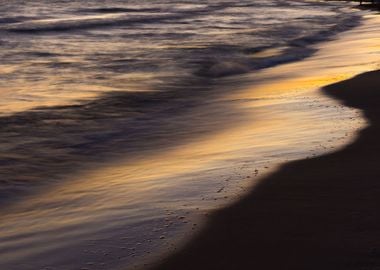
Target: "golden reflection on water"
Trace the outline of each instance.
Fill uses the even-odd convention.
[[[253,175],[257,168],[262,173],[269,164],[279,163],[285,160],[311,156],[333,150],[350,141],[358,128],[364,125],[363,121],[350,119],[358,116],[360,112],[343,107],[337,102],[322,96],[316,89],[324,85],[347,78],[357,73],[373,69],[376,65],[375,60],[380,60],[379,47],[373,44],[373,28],[368,33],[359,27],[348,34],[342,34],[342,41],[321,45],[321,50],[314,56],[302,62],[284,65],[266,70],[254,75],[257,82],[254,86],[221,98],[215,111],[223,110],[223,102],[228,102],[233,107],[225,121],[230,128],[212,133],[183,144],[176,145],[166,151],[146,156],[134,161],[122,161],[99,168],[93,168],[49,189],[38,195],[29,197],[14,206],[3,216],[0,231],[0,246],[9,261],[20,257],[38,254],[55,246],[65,247],[84,240],[93,238],[103,230],[110,230],[114,227],[130,225],[142,220],[147,220],[164,216],[163,210],[187,209],[194,212],[196,208],[207,209],[214,208],[222,203],[213,199],[241,194],[242,179]],[[228,179],[232,175],[236,181],[229,185],[221,180]],[[22,102],[10,104],[17,110],[24,106]],[[348,47],[344,52],[340,49],[346,44],[356,45]],[[249,180],[246,186],[253,185],[256,180]],[[29,250],[31,243],[34,248]],[[234,122],[239,117],[239,123]],[[220,195],[221,188],[225,188]]]
[[[206,185],[209,190],[204,192],[215,193],[216,189],[212,186],[218,184],[220,178],[231,173],[231,168],[246,161],[260,161],[244,173],[251,176],[256,168],[262,169],[263,165],[280,161],[296,146],[307,149],[313,145],[312,141],[325,143],[332,134],[326,134],[326,130],[334,130],[332,119],[343,120],[353,115],[351,111],[345,111],[347,115],[342,116],[334,110],[326,108],[310,110],[309,105],[315,102],[320,105],[321,96],[313,90],[306,94],[312,100],[307,103],[302,98],[306,93],[291,93],[295,85],[303,89],[325,82],[320,79],[315,81],[305,80],[303,85],[297,80],[270,82],[252,90],[248,89],[225,99],[239,101],[234,103],[244,121],[233,128],[200,138],[193,142],[178,146],[159,154],[145,157],[135,162],[122,162],[96,169],[73,178],[66,184],[60,185],[44,193],[42,197],[38,196],[27,199],[14,207],[3,225],[2,230],[9,228],[6,232],[8,236],[37,231],[41,232],[83,224],[89,221],[102,223],[107,219],[111,224],[113,218],[121,213],[131,217],[140,215],[140,204],[149,202],[161,209],[176,207],[178,197],[165,203],[165,192],[169,189],[174,193],[181,195],[181,189],[191,181],[197,186],[199,181],[208,181]],[[204,206],[200,199],[200,193],[189,196],[186,200],[190,201],[193,208]],[[335,106],[336,102],[323,99],[323,105]],[[346,130],[350,127],[341,125],[336,132],[341,136],[342,129]],[[43,224],[36,221],[43,218]],[[324,127],[317,132],[316,127]],[[300,157],[298,152],[293,158]],[[303,156],[305,153],[297,149]],[[237,191],[232,187],[232,193]],[[18,226],[13,225],[17,220]],[[264,93],[270,93],[270,97]],[[92,231],[88,228],[87,233]],[[321,114],[317,115],[319,109]]]
[[[362,35],[363,39],[344,34],[342,43],[329,43],[321,46],[321,51],[311,58],[302,62],[284,65],[266,70],[253,76],[265,79],[263,83],[256,83],[252,89],[247,89],[223,98],[224,101],[233,102],[244,121],[230,129],[200,138],[193,142],[178,146],[159,155],[146,157],[142,160],[125,164],[121,162],[83,175],[64,189],[69,193],[80,190],[84,193],[88,190],[94,190],[114,188],[124,194],[129,194],[133,189],[133,194],[122,197],[118,200],[111,200],[112,204],[122,204],[127,196],[132,201],[140,196],[145,197],[154,196],[150,191],[183,185],[181,178],[190,173],[207,171],[213,168],[221,170],[220,175],[212,173],[212,177],[219,177],[225,173],[222,169],[226,161],[232,161],[238,163],[243,159],[261,159],[272,162],[275,158],[271,156],[285,148],[285,153],[296,146],[303,148],[313,148],[312,145],[324,144],[330,146],[335,144],[342,145],[353,137],[343,135],[349,130],[351,134],[365,123],[360,121],[353,123],[347,119],[357,115],[357,111],[344,108],[336,102],[320,96],[316,89],[325,85],[345,79],[359,72],[373,69],[373,59],[367,62],[368,56],[379,50],[373,45],[374,51],[363,50],[359,44],[372,44],[371,33],[362,32],[358,29],[354,29],[355,35]],[[357,47],[350,47],[346,52],[346,58],[339,54],[342,44],[347,42],[357,43]],[[335,137],[332,144],[327,143],[331,137]],[[352,61],[353,65],[345,65],[346,61]],[[227,122],[235,119],[233,114]],[[195,173],[199,179],[203,177]],[[60,196],[55,189],[54,194]],[[320,151],[326,151],[326,146]],[[339,61],[343,65],[336,65]],[[330,129],[331,133],[325,132]],[[104,186],[106,182],[108,187]]]

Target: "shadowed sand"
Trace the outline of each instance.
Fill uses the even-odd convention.
[[[380,261],[380,165],[379,152],[380,122],[380,70],[362,74],[348,80],[328,86],[323,89],[324,93],[340,100],[346,105],[364,110],[365,115],[371,124],[361,131],[357,140],[340,151],[315,158],[288,163],[257,186],[242,200],[213,214],[204,229],[185,247],[159,264],[155,269],[219,269],[346,269],[380,269]]]

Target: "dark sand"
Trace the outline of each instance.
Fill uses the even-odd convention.
[[[289,163],[283,166],[276,172],[265,179],[240,201],[213,214],[204,229],[184,248],[160,262],[154,269],[170,270],[201,269],[308,269],[317,269],[321,270],[332,269],[380,269],[380,88],[380,71],[363,74],[348,80],[323,88],[324,93],[342,101],[345,105],[362,109],[370,122],[370,126],[361,131],[357,140],[338,152],[314,158]]]

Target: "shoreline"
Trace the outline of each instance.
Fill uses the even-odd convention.
[[[278,269],[373,269],[380,266],[380,231],[378,227],[380,219],[376,206],[380,205],[379,188],[380,169],[377,164],[377,158],[380,148],[378,139],[380,132],[380,110],[377,106],[380,96],[376,89],[380,84],[380,70],[357,75],[353,78],[324,87],[322,92],[343,102],[347,106],[361,109],[370,122],[369,126],[362,130],[355,141],[339,151],[317,157],[287,163],[273,174],[260,182],[251,192],[238,202],[214,213],[203,230],[186,247],[152,269]]]
[[[361,124],[348,120],[348,116],[357,117],[356,111],[345,109],[334,101],[327,101],[318,94],[313,89],[332,81],[337,81],[336,75],[346,77],[358,70],[350,70],[347,74],[337,71],[332,75],[325,71],[325,64],[333,70],[333,65],[322,59],[334,54],[320,55],[295,63],[283,65],[260,72],[254,88],[226,94],[189,115],[188,119],[206,119],[210,115],[217,115],[227,128],[205,136],[190,136],[192,140],[175,145],[170,140],[170,148],[157,155],[145,153],[144,160],[123,160],[85,172],[62,184],[54,185],[41,196],[35,195],[16,205],[12,212],[5,216],[1,234],[7,236],[0,246],[7,252],[3,259],[5,268],[12,265],[21,269],[36,269],[38,263],[53,266],[58,258],[61,269],[70,269],[81,265],[93,269],[114,269],[137,262],[147,254],[160,255],[154,251],[162,248],[169,252],[204,230],[194,230],[193,223],[203,228],[204,215],[242,198],[252,186],[271,171],[271,167],[288,161],[331,151],[332,147],[342,147]],[[337,123],[339,127],[334,134],[325,131]],[[349,128],[349,137],[343,138],[342,132],[345,127]],[[54,232],[58,230],[66,235],[65,242]],[[314,141],[321,142],[328,138],[332,140],[321,147]],[[267,155],[262,161],[256,151],[264,151]],[[312,132],[312,128],[321,124],[322,132]],[[25,235],[43,235],[43,242],[39,237],[27,239]],[[346,67],[350,62],[345,55],[332,61],[344,59]],[[290,138],[285,138],[298,130],[302,133]],[[252,174],[255,169],[259,169],[259,176]],[[65,224],[61,227],[62,217],[66,217]],[[207,126],[219,124],[206,121]],[[33,226],[19,226],[30,222]],[[186,122],[180,117],[176,121]],[[370,66],[365,63],[364,70]],[[271,135],[267,133],[274,127]],[[199,121],[193,122],[199,127]],[[34,266],[30,261],[38,262]],[[44,224],[38,223],[43,218]],[[332,45],[334,41],[325,43]],[[78,198],[80,203],[74,204]]]
[[[376,170],[375,162],[376,150],[380,146],[376,141],[377,127],[379,122],[376,110],[376,91],[370,91],[372,87],[380,84],[380,71],[371,71],[357,74],[361,67],[355,66],[351,71],[354,77],[347,79],[351,73],[342,73],[343,80],[330,82],[320,92],[352,108],[361,110],[370,123],[359,132],[354,140],[338,151],[295,161],[287,162],[272,174],[265,177],[240,199],[231,205],[214,212],[199,233],[181,248],[167,257],[156,261],[150,269],[248,269],[252,268],[271,269],[279,268],[294,269],[362,269],[361,267],[375,267],[379,265],[377,261],[379,256],[376,225],[380,218],[376,216],[376,210],[374,206],[380,202],[376,197],[376,189],[380,187],[376,182],[376,175],[380,175],[380,170]],[[364,96],[360,89],[363,85],[368,88]],[[368,183],[359,183],[366,175],[369,179]],[[340,162],[347,164],[341,167]]]

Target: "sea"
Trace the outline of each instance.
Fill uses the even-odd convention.
[[[126,269],[146,263],[157,255],[172,251],[181,246],[175,240],[191,236],[213,209],[228,202],[233,193],[238,196],[250,186],[250,179],[265,170],[278,144],[271,144],[270,157],[263,155],[250,159],[251,153],[245,151],[251,137],[245,136],[242,144],[243,126],[259,125],[263,118],[260,111],[247,117],[245,110],[234,105],[237,99],[225,98],[256,82],[253,75],[282,65],[301,61],[317,53],[316,44],[334,40],[338,35],[361,24],[361,13],[345,1],[257,0],[61,0],[0,0],[0,268],[9,270],[64,269]],[[281,141],[286,156],[299,156],[278,131],[276,141]],[[264,154],[268,136],[262,135],[254,140],[260,144],[253,150]],[[230,132],[228,128],[237,126],[237,132]],[[277,118],[274,126],[286,120]]]

